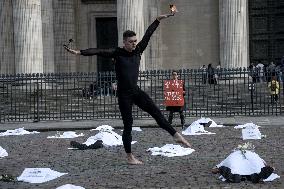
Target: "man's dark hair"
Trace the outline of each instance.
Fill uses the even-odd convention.
[[[123,40],[127,39],[125,38],[136,36],[136,33],[135,32],[130,30],[126,30],[123,34]]]

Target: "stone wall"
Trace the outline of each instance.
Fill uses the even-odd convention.
[[[219,61],[219,25],[218,0],[202,0],[194,1],[176,0],[175,3],[179,12],[173,17],[162,21],[161,25],[162,39],[161,43],[162,57],[161,55],[163,68],[172,68],[176,69],[183,68],[198,68],[203,64],[207,65],[212,62],[215,66]],[[161,0],[161,12],[166,13],[169,9],[169,4],[173,2],[169,0]]]

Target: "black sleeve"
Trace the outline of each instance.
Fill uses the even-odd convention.
[[[81,54],[81,55],[86,56],[99,55],[97,56],[108,57],[113,58],[115,55],[115,49],[104,49],[92,48],[88,48],[90,49],[80,50]]]
[[[145,33],[142,39],[137,45],[137,47],[140,53],[144,53],[143,52],[147,46],[151,36],[152,36],[153,33],[159,25],[160,22],[156,19],[148,28]]]

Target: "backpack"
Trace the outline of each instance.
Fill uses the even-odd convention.
[[[276,91],[277,85],[276,87],[276,82],[271,82],[271,88],[270,86],[271,91]]]

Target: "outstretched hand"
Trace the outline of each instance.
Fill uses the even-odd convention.
[[[157,18],[158,21],[162,20],[162,19],[170,17],[170,16],[174,16],[174,13],[169,13],[171,14],[167,14],[159,15]]]
[[[66,50],[72,54],[79,55],[80,53],[80,51],[79,50],[75,50],[70,48],[66,45],[63,45],[63,46]]]
[[[177,14],[178,11],[175,5],[171,4],[173,5],[170,5],[170,12],[172,13],[168,14],[164,14],[157,17],[158,22],[159,21],[165,18],[167,18],[171,16],[174,16],[176,12]]]

